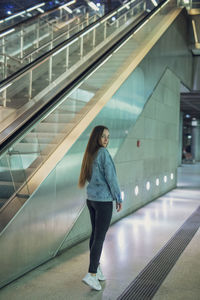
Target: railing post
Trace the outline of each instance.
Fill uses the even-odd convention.
[[[7,76],[7,64],[8,66],[7,61],[7,56],[5,53],[4,58],[4,78],[8,77]]]
[[[60,11],[60,19],[62,19],[62,14],[63,8],[61,8]]]
[[[69,45],[66,49],[66,71],[68,69],[69,63]],[[69,30],[67,34],[67,39],[68,39],[70,35]]]
[[[32,70],[31,68],[29,75],[29,100],[33,99],[32,98]]]
[[[49,85],[52,81],[52,61],[53,57],[51,56],[50,55],[49,62]],[[50,51],[53,47],[53,42],[51,42],[50,49]]]
[[[54,37],[53,24],[51,24],[51,38],[53,41]],[[52,48],[51,47],[51,49],[52,49]]]
[[[125,13],[124,18],[125,20],[125,24],[127,21],[127,13]]]
[[[117,18],[116,23],[116,28],[119,28],[119,20]]]
[[[39,48],[39,29],[40,19],[39,16],[36,24],[36,48]]]
[[[7,97],[7,88],[3,91],[2,95],[3,93],[3,99],[2,103],[3,107],[6,107]]]
[[[107,21],[105,21],[104,24],[104,41],[106,39],[107,33]]]
[[[33,72],[31,68],[29,75],[29,92],[28,97],[29,95],[29,100],[33,99],[32,98],[32,72]],[[29,61],[29,64],[32,60],[32,56],[31,54]]]
[[[143,4],[143,9],[145,12],[146,8],[146,0]]]
[[[22,59],[23,58],[23,54],[24,40],[24,35],[23,24],[21,25],[20,36],[20,58]]]
[[[94,48],[96,41],[96,28],[94,28],[93,33],[93,40],[92,45]],[[94,18],[94,22],[95,22],[97,17],[96,16],[95,14]]]
[[[86,26],[90,25],[89,24],[89,13],[87,11],[86,16]]]
[[[2,47],[3,61],[4,61],[3,64],[3,78],[5,79],[7,75],[7,59],[5,51],[5,37],[2,37]]]
[[[84,44],[83,46],[84,42],[84,38],[82,35],[80,38],[80,58],[84,57],[83,56],[83,48]],[[80,26],[82,27],[85,25]]]

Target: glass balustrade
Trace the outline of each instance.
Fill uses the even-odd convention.
[[[64,41],[65,41],[84,28],[90,24],[96,21],[96,15],[90,17],[87,15],[85,16],[75,17],[64,22],[65,21],[60,20],[60,23],[50,22],[43,19],[38,19],[36,23],[35,21],[29,22],[28,28],[23,25],[15,30],[4,37],[0,38],[0,81],[6,78],[10,75],[23,67],[35,59],[53,48],[57,45]]]
[[[27,182],[27,174],[28,170],[26,168],[25,162],[22,161],[22,157],[25,161],[25,157],[20,152],[10,148],[4,156],[0,160],[0,209],[12,196],[16,195],[21,203],[22,203],[28,198],[29,194],[29,192]],[[17,190],[18,191],[20,187],[24,187],[23,190],[23,194],[17,194]]]
[[[3,121],[13,114],[16,114],[16,110],[30,108],[30,106],[43,99],[45,95],[49,94],[49,99],[55,95],[56,88],[54,87],[66,83],[67,78],[83,63],[87,61],[114,38],[118,36],[120,32],[124,31],[126,27],[144,13],[146,5],[146,1],[138,1],[132,0],[128,6],[126,4],[112,14],[112,16],[101,21],[77,37],[69,42],[66,41],[62,47],[60,47],[45,59],[32,68],[29,69],[20,76],[8,84],[0,85],[0,105],[2,106],[1,121]],[[3,124],[1,124],[0,131],[3,129]],[[54,47],[53,43],[51,47]]]
[[[104,75],[100,82],[95,79],[92,72],[76,87],[70,92],[66,92],[62,97],[56,107],[52,107],[45,116],[38,121],[20,138],[0,157],[0,195],[1,203],[5,203],[9,198],[14,197],[12,193],[22,200],[27,198],[29,194],[29,180],[36,171],[48,158],[71,131],[74,127],[90,110],[93,104],[91,100],[94,96],[113,75],[118,69],[119,65],[110,60],[106,60],[94,70],[96,75],[99,72]],[[1,91],[5,98],[4,107],[20,106],[23,98],[23,105],[27,106],[31,101],[35,102],[39,93],[43,94],[43,89],[53,89],[53,82],[60,78],[65,81],[70,67],[71,59],[70,54],[75,55],[74,64],[83,59],[84,55],[88,55],[92,51],[112,38],[122,30],[131,20],[135,18],[143,12],[145,7],[145,2],[141,1],[131,6],[129,6],[128,11],[126,6],[115,14],[115,18],[109,18],[100,23],[96,27],[91,30],[86,32],[71,43],[67,43],[47,59],[39,64],[36,68],[32,69]],[[120,58],[120,63],[127,58],[127,53],[133,49],[127,47],[124,52],[120,46],[114,53],[112,57],[115,60]],[[150,32],[156,25],[156,20],[152,19],[152,24],[147,28]],[[163,10],[157,16],[158,22],[163,16]],[[142,107],[139,107],[135,117],[140,114]],[[9,192],[5,193],[8,187],[10,187]],[[168,5],[164,8],[168,11]],[[66,64],[67,58],[69,65]]]

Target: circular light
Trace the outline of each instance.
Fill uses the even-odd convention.
[[[135,188],[135,195],[137,196],[139,192],[139,187],[137,185]]]
[[[156,186],[159,186],[159,178],[157,178],[156,181]]]
[[[167,176],[164,176],[164,181],[166,184],[167,180]]]
[[[11,11],[10,10],[6,12],[8,13],[6,14],[11,15]]]
[[[172,181],[174,178],[174,174],[172,172],[170,176],[171,178]]]
[[[113,21],[117,20],[115,19],[117,18],[113,16],[111,19]]]
[[[150,188],[150,184],[149,180],[146,184],[146,189],[149,190]]]

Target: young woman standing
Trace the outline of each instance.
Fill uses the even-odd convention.
[[[101,286],[98,280],[105,280],[105,278],[100,267],[100,258],[105,237],[111,221],[113,206],[113,201],[116,201],[116,208],[118,212],[122,209],[122,202],[120,190],[117,179],[115,167],[112,159],[106,148],[109,142],[109,131],[107,127],[103,126],[96,126],[93,130],[90,136],[83,159],[82,164],[79,181],[79,187],[83,188],[88,181],[87,190],[87,205],[89,210],[92,228],[92,231],[89,244],[90,250],[90,260],[88,274],[83,278],[83,282],[85,283],[95,290],[101,290]]]

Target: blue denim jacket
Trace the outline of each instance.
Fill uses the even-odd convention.
[[[117,180],[116,171],[113,161],[107,149],[103,147],[101,147],[98,151],[96,158],[94,160],[92,168],[92,174],[91,179],[87,187],[87,199],[95,201],[113,201],[122,202],[122,200],[119,185]]]

